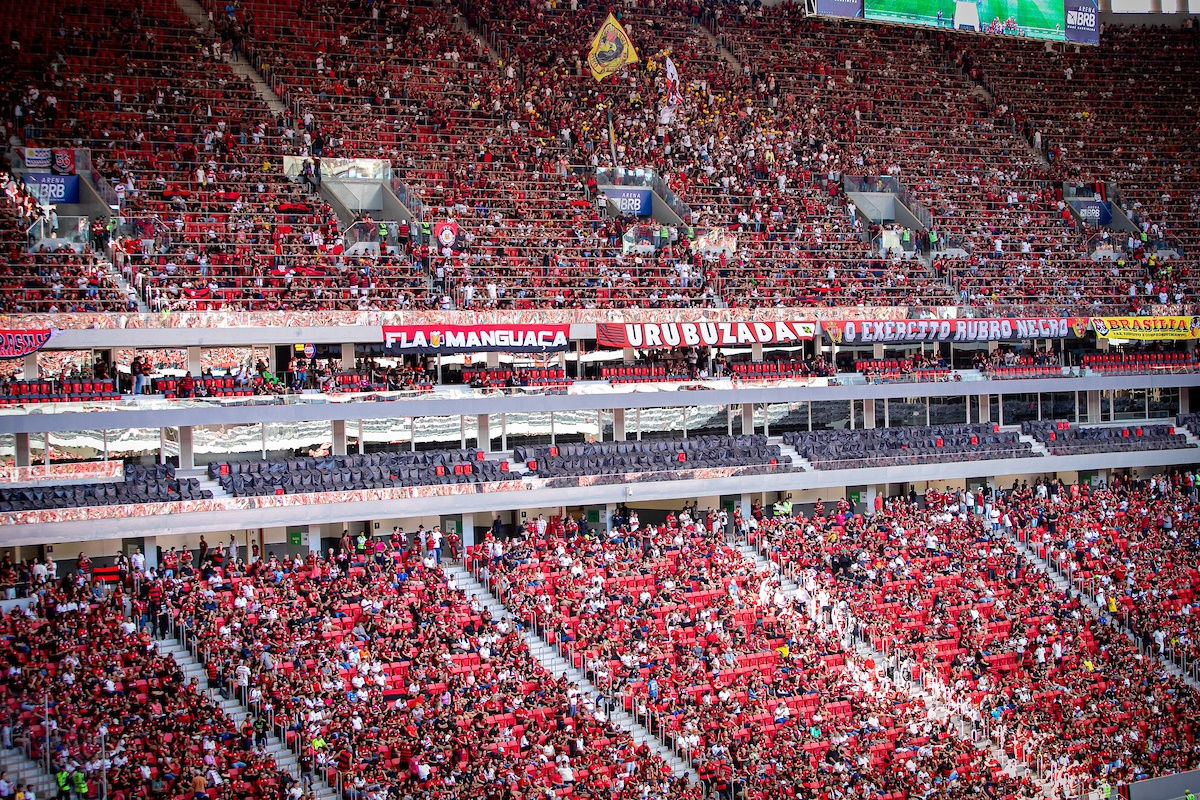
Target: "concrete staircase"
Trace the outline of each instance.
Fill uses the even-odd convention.
[[[46,771],[44,763],[30,759],[25,755],[24,750],[19,747],[11,750],[0,749],[0,768],[6,772],[8,780],[18,784],[32,785],[39,798],[55,798],[57,793],[57,785],[52,775]]]
[[[151,313],[151,309],[140,294],[128,281],[122,271],[113,264],[110,259],[108,266],[108,272],[113,283],[129,298],[136,301],[138,313],[148,314]]]
[[[1200,447],[1200,438],[1196,437],[1186,426],[1174,425],[1175,432],[1184,435],[1187,442],[1193,447]]]
[[[790,457],[793,469],[809,472],[814,471],[816,468],[791,445],[785,444],[781,439],[777,441],[772,440],[772,443],[776,444],[780,447],[781,455]]]
[[[1010,539],[1018,549],[1034,567],[1051,579],[1055,586],[1063,592],[1073,591],[1095,618],[1099,618],[1102,612],[1093,595],[1075,590],[1064,575],[1052,566],[1048,559],[1041,558],[1033,547],[1027,543],[1021,542],[1014,536]],[[1200,682],[1172,662],[1161,657],[1151,648],[1144,647],[1138,636],[1123,624],[1116,622],[1118,628],[1140,652],[1156,659],[1167,673],[1200,691]]]
[[[592,683],[581,670],[577,669],[560,655],[557,650],[530,628],[522,625],[523,636],[532,655],[546,670],[556,677],[565,677],[585,694],[597,700],[597,704],[607,708],[609,720],[616,726],[629,733],[637,744],[645,743],[668,764],[676,777],[686,777],[695,783],[699,777],[687,761],[680,757],[658,737],[653,734],[624,709],[622,704],[607,696]],[[443,561],[442,568],[470,598],[477,598],[495,619],[515,619],[497,598],[462,565],[456,562]]]
[[[228,66],[235,74],[249,81],[274,114],[287,115],[287,106],[243,55],[228,62]],[[196,27],[205,31],[211,30],[207,14],[196,0],[176,0],[176,4]]]
[[[1047,797],[1053,797],[1053,786],[1041,781],[1018,760],[1010,758],[998,744],[983,734],[982,730],[977,730],[973,721],[933,695],[920,681],[913,681],[906,676],[897,674],[894,681],[898,688],[907,692],[912,698],[923,703],[932,719],[947,719],[958,728],[960,737],[973,743],[977,749],[984,750],[1010,775],[1017,778],[1026,776],[1038,783]],[[774,574],[787,596],[794,597],[800,588],[787,574],[749,543],[731,538],[730,544],[736,547],[748,561],[754,564],[760,572]],[[861,658],[871,657],[878,665],[890,662],[885,654],[873,647],[869,640],[863,640],[842,632],[843,644]],[[818,613],[811,617],[823,629],[833,628]]]
[[[1021,442],[1029,444],[1034,452],[1040,456],[1048,457],[1051,455],[1045,445],[1039,442],[1031,436],[1022,433],[1018,435]]]
[[[743,66],[740,61],[724,44],[724,37],[719,38],[703,25],[694,25],[692,29],[698,32],[711,43],[713,50],[719,54],[739,75],[743,73]],[[681,74],[681,80],[686,79]]]
[[[196,678],[201,686],[207,686],[207,676],[203,666],[193,654],[175,639],[161,639],[157,643],[160,652],[173,658],[179,666],[187,682]],[[272,755],[280,769],[289,772],[299,780],[300,776],[299,759],[272,730],[269,734],[266,750]],[[212,702],[217,706],[239,726],[248,717],[254,716],[242,703],[235,699],[223,699],[218,692],[206,690]],[[309,793],[316,800],[337,800],[337,792],[319,777]]]

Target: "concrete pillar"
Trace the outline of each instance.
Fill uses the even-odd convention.
[[[882,494],[886,497],[886,486],[882,487],[874,485],[867,485],[863,499],[865,507],[864,513],[868,516],[874,515],[874,502],[876,497]]]
[[[739,505],[739,510],[743,520],[747,519],[751,516],[752,500],[752,495],[748,493],[743,493],[740,498]]]
[[[477,442],[478,448],[487,452],[491,451],[490,414],[479,414],[476,419],[477,431]]]
[[[872,349],[872,357],[875,359],[883,359],[885,356],[884,347],[884,343],[874,343]]]
[[[477,545],[475,533],[475,525],[473,513],[464,513],[462,516],[462,523],[461,540],[463,549]]]
[[[622,360],[625,365],[632,364],[636,359],[635,349],[631,347],[626,347],[622,349]]]
[[[355,345],[352,343],[343,343],[341,346],[341,351],[340,366],[342,371],[349,372],[355,370]]]
[[[194,377],[198,377],[203,374],[202,359],[202,351],[200,346],[192,346],[187,348],[188,369]]]
[[[1101,422],[1101,394],[1100,390],[1087,390],[1087,421],[1092,424]]]
[[[876,400],[872,398],[863,399],[864,419],[864,429],[875,429],[875,408]]]
[[[743,434],[749,434],[754,432],[754,407],[752,403],[744,403],[742,406],[742,430]]]
[[[1180,387],[1179,392],[1179,414],[1183,414],[1185,415],[1190,413],[1190,387]]]
[[[195,467],[193,427],[189,426],[180,426],[179,431],[179,469],[192,469]]]
[[[764,346],[760,343],[753,343],[751,357],[753,362],[761,362],[763,359]]]
[[[156,537],[143,537],[142,551],[145,556],[145,561],[147,570],[152,568],[157,569],[159,562],[158,545],[157,547]]]
[[[307,539],[308,549],[310,553],[320,554],[321,550],[322,529],[320,524],[310,524],[308,527]]]
[[[487,352],[485,359],[485,365],[490,369],[498,368],[500,364],[499,357],[499,352]]]
[[[15,465],[19,467],[27,467],[31,466],[31,458],[30,433],[15,433]]]
[[[979,421],[983,423],[991,422],[990,395],[985,394],[979,396]]]
[[[34,380],[40,377],[38,362],[38,354],[35,352],[25,356],[23,362],[23,380]]]
[[[615,503],[608,503],[605,507],[605,514],[604,525],[606,534],[611,534],[612,528],[612,518],[615,513],[617,507]]]
[[[336,456],[343,456],[347,454],[347,447],[346,424],[346,420],[332,420],[332,454]]]
[[[613,437],[614,441],[626,441],[625,412],[625,408],[615,408],[613,411]]]

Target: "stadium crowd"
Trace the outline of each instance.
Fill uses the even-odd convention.
[[[1144,484],[1117,480],[1098,492],[1088,485],[1043,481],[1011,487],[940,492],[877,501],[865,514],[854,514],[844,501],[827,510],[818,503],[811,515],[744,523],[749,536],[801,581],[801,591],[829,613],[843,612],[855,631],[906,662],[910,670],[929,675],[967,713],[974,715],[1012,754],[1062,776],[1119,783],[1194,767],[1200,758],[1193,721],[1199,702],[1193,688],[1167,673],[1151,654],[1138,651],[1118,626],[1125,608],[1136,631],[1180,617],[1182,591],[1191,596],[1192,580],[1185,567],[1150,586],[1145,582],[1167,542],[1131,552],[1122,570],[1123,586],[1110,581],[1096,597],[1104,606],[1096,620],[1075,591],[1058,589],[1015,545],[1012,537],[1065,549],[1109,537],[1105,521],[1117,513],[1148,519],[1145,542],[1156,518],[1146,501],[1157,499],[1161,515],[1176,496],[1168,487],[1185,482],[1183,474],[1172,479],[1161,475]],[[1171,637],[1187,634],[1172,626]]]

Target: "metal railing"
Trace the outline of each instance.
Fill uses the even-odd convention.
[[[365,251],[377,252],[400,251],[402,240],[407,240],[409,228],[408,224],[391,220],[371,221],[360,220],[347,227],[343,233],[343,251],[348,256],[360,255]]]
[[[88,245],[90,233],[90,222],[88,216],[59,216],[55,224],[48,218],[37,219],[26,231],[27,247],[30,252],[35,252],[52,247],[56,249],[64,244],[80,251]]]

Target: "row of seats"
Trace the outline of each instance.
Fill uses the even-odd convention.
[[[1018,367],[997,367],[986,370],[988,377],[994,379],[1021,379],[1055,377],[1064,377],[1064,372],[1062,366],[1022,366]]]
[[[519,447],[514,452],[515,459],[525,462],[529,471],[544,477],[554,477],[635,472],[667,472],[683,469],[718,467],[767,466],[790,469],[790,457],[782,455],[778,445],[769,444],[763,435],[705,436],[683,439],[671,439],[539,447]]]
[[[73,402],[116,399],[120,396],[115,387],[114,380],[64,380],[60,381],[36,380],[6,381],[0,384],[0,405],[33,404],[56,402]]]
[[[1145,352],[1135,351],[1128,352],[1087,354],[1083,356],[1081,362],[1085,366],[1124,365],[1154,367],[1167,367],[1181,365],[1194,365],[1196,361],[1194,354],[1180,351],[1168,352]]]
[[[979,424],[851,430],[788,432],[783,435],[783,442],[793,446],[817,469],[843,469],[910,465],[943,461],[967,461],[1006,458],[1037,457],[1030,444],[1021,441],[1016,432],[1001,432],[998,425]]]
[[[190,500],[211,499],[214,493],[201,487],[197,478],[176,479],[173,465],[156,464],[152,466],[126,465],[123,481],[64,485],[46,484],[0,489],[0,512],[15,512],[91,506],[123,505]]]
[[[402,452],[211,463],[208,468],[209,476],[219,481],[222,488],[237,497],[341,491],[457,483],[475,483],[508,479],[508,461],[487,461],[482,451],[460,450],[434,451]]]
[[[769,361],[767,362],[734,362],[729,365],[730,372],[744,380],[749,380],[808,377],[817,374],[827,374],[819,370],[814,372],[808,363],[801,361]]]
[[[1072,455],[1114,452],[1171,450],[1195,447],[1183,433],[1178,433],[1173,426],[1160,424],[1123,427],[1078,427],[1063,421],[1026,421],[1021,423],[1021,431],[1043,444],[1052,455]]]

